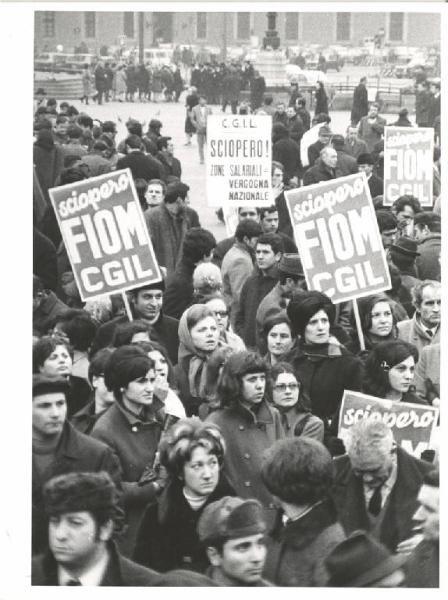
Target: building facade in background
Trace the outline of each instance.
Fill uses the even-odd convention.
[[[389,45],[430,46],[440,44],[440,15],[436,13],[366,13],[344,12],[306,13],[302,12],[284,13],[278,12],[277,17],[277,27],[283,46],[293,46],[299,44],[323,44],[360,45],[365,37],[373,37],[380,30],[384,30],[384,42]],[[213,47],[219,49],[225,46],[260,45],[267,27],[266,13],[234,12],[223,13],[205,12],[145,12],[144,17],[145,47],[166,43]],[[54,51],[58,45],[62,45],[65,52],[71,52],[82,44],[88,47],[89,52],[99,53],[101,46],[115,47],[121,45],[130,48],[138,44],[138,12],[88,12],[36,11],[35,16],[35,52]]]

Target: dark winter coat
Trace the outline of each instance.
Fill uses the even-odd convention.
[[[286,125],[290,133],[290,138],[300,146],[300,141],[305,130],[302,119],[297,115],[287,121]]]
[[[338,175],[336,169],[332,169],[325,164],[320,157],[315,164],[306,171],[304,176],[303,181],[304,186],[310,185],[324,181],[328,181],[332,179],[336,179]]]
[[[102,411],[98,413],[95,412],[95,402],[93,398],[88,404],[75,414],[71,417],[70,422],[75,429],[82,433],[86,435],[90,434],[94,426],[98,420],[104,413],[107,408]]]
[[[415,261],[418,277],[421,281],[427,279],[441,281],[441,233],[431,233],[419,243],[418,250],[420,254]]]
[[[311,511],[300,518],[283,526],[280,513],[277,518],[277,522],[268,542],[268,552],[264,570],[264,576],[278,586],[299,587],[322,587],[326,585],[328,574],[324,564],[324,560],[337,544],[344,540],[346,536],[340,523],[332,500],[328,499],[314,505]]]
[[[352,156],[348,154],[344,151],[338,150],[337,153],[337,168],[340,177],[358,173],[358,165],[356,160]]]
[[[248,348],[256,348],[256,316],[259,305],[266,295],[274,288],[278,281],[279,276],[277,267],[275,265],[265,273],[257,268],[254,272],[245,282],[241,291],[238,311],[236,316],[235,327],[235,332],[240,335]]]
[[[152,179],[164,179],[165,175],[159,162],[149,155],[145,155],[142,151],[133,151],[117,161],[117,170],[129,168],[131,171],[134,181],[139,178],[146,180],[148,182]]]
[[[226,238],[218,243],[213,252],[213,263],[217,265],[221,269],[222,262],[226,254],[235,243],[235,238],[233,235],[232,237]]]
[[[227,448],[224,461],[224,473],[240,498],[257,498],[265,508],[265,514],[268,525],[272,525],[275,517],[273,498],[264,485],[260,475],[263,452],[277,440],[285,437],[278,411],[263,400],[256,415],[238,402],[231,406],[215,411],[208,415],[206,421],[218,425],[225,440]]]
[[[285,178],[288,180],[299,174],[301,164],[300,153],[300,148],[298,144],[290,138],[284,138],[274,142],[272,149],[272,160],[280,162],[283,165]]]
[[[355,89],[353,95],[353,103],[351,113],[351,121],[355,126],[362,117],[368,115],[368,93],[365,84],[359,83]]]
[[[315,114],[322,114],[320,113],[328,114],[329,110],[328,103],[328,97],[324,88],[319,87],[315,93]]]
[[[149,587],[157,585],[159,578],[158,573],[135,563],[121,555],[113,542],[108,542],[108,548],[110,555],[110,561],[102,581],[100,585],[111,587],[121,586],[132,587]],[[31,585],[36,586],[58,586],[58,573],[57,564],[51,552],[49,550],[45,555],[37,556],[32,560]]]
[[[347,351],[344,346],[338,344],[334,338],[330,338],[331,343],[321,349],[316,345],[311,353],[306,345],[299,342],[284,358],[291,363],[302,386],[305,405],[310,408],[312,413],[320,417],[329,428],[331,421],[337,425],[337,417],[344,390],[361,391],[363,372],[362,362]]]
[[[397,451],[397,478],[394,486],[388,498],[384,516],[379,533],[379,541],[383,544],[394,554],[399,543],[411,537],[414,525],[413,516],[419,505],[417,497],[425,475],[433,468],[432,464],[415,458],[398,446]],[[354,475],[348,455],[338,457],[334,460],[335,472],[335,482],[332,494],[338,511],[339,517],[347,535],[358,529],[369,531],[370,525],[366,507],[362,479]]]
[[[64,157],[65,155],[64,148],[57,144],[47,146],[37,141],[33,147],[33,161],[37,178],[47,203],[50,205],[50,201],[48,189],[54,187],[59,176],[64,167]]]
[[[319,159],[321,150],[327,145],[325,144],[319,140],[318,140],[312,144],[309,145],[307,151],[308,159],[310,168],[314,166],[315,165],[317,160]]]
[[[216,487],[205,503],[199,510],[193,510],[188,503],[183,494],[183,483],[179,480],[173,480],[165,489],[156,502],[151,503],[146,509],[139,527],[133,559],[139,563],[160,572],[164,572],[174,569],[186,569],[204,573],[209,563],[204,546],[200,543],[196,529],[198,521],[206,506],[226,496],[235,496],[235,492],[222,475]]]
[[[156,155],[157,160],[162,164],[164,169],[165,175],[165,179],[171,176],[178,177],[176,178],[181,179],[182,169],[181,164],[179,160],[173,156],[167,158],[166,155],[159,151]]]
[[[432,102],[432,96],[430,92],[424,90],[416,93],[415,99],[416,121],[418,126],[428,127],[432,125],[431,121],[432,109],[433,111]]]
[[[384,191],[384,185],[383,180],[379,177],[372,173],[372,174],[368,179],[368,184],[370,192],[372,199],[376,197],[377,196],[383,195]]]
[[[121,475],[119,463],[108,446],[77,431],[66,421],[58,446],[56,448],[53,462],[45,473],[39,473],[33,461],[32,472],[32,553],[36,554],[42,552],[46,549],[48,536],[48,521],[44,511],[42,492],[43,485],[54,476],[76,472],[92,472],[107,471],[117,486],[121,487]]]
[[[405,566],[406,578],[404,583],[404,587],[411,588],[439,588],[439,564],[440,560],[439,551],[439,543],[427,540],[423,540],[415,549],[410,556]]]
[[[53,324],[57,316],[58,317],[68,310],[68,306],[61,301],[52,291],[48,291],[36,310],[33,310],[33,330],[40,335],[45,335]]]
[[[163,309],[165,314],[179,320],[183,313],[193,302],[193,297],[194,291],[192,278],[195,266],[181,261],[172,275],[168,277],[163,298]]]

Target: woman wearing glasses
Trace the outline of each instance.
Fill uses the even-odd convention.
[[[283,428],[287,437],[301,436],[313,438],[323,443],[324,435],[324,425],[322,420],[318,417],[312,414],[303,404],[301,398],[301,383],[297,378],[291,365],[284,362],[277,362],[272,368],[270,373],[272,388],[272,402],[279,412],[281,417]]]
[[[220,339],[231,348],[235,352],[246,350],[246,347],[243,341],[237,334],[233,332],[230,326],[229,311],[226,305],[222,294],[218,293],[215,293],[207,298],[204,298],[205,304],[214,314],[220,333]]]

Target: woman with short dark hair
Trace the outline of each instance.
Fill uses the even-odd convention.
[[[365,363],[365,372],[362,389],[364,393],[381,398],[397,401],[408,402],[420,404],[427,404],[415,392],[414,380],[415,368],[419,356],[417,348],[413,344],[400,340],[379,343],[372,350]]]
[[[129,555],[132,551],[138,524],[148,502],[156,497],[163,485],[156,468],[157,462],[157,449],[164,427],[166,417],[163,404],[154,394],[154,387],[156,378],[154,361],[137,345],[126,345],[115,350],[106,365],[104,374],[106,387],[114,393],[115,401],[111,406],[98,420],[93,428],[91,435],[108,445],[113,450],[120,462],[122,472],[123,501],[126,513],[128,528],[121,541],[121,548],[124,554]]]
[[[273,499],[263,484],[260,477],[261,459],[263,451],[271,446],[274,441],[285,436],[278,411],[270,405],[266,398],[266,390],[269,374],[269,367],[261,356],[253,352],[245,351],[232,354],[226,361],[217,387],[217,398],[220,408],[209,415],[205,421],[218,425],[226,441],[227,449],[224,465],[224,471],[238,495],[243,498],[256,498],[265,506],[268,524],[273,522]]]
[[[398,336],[397,321],[392,300],[382,293],[357,299],[359,314],[365,345],[365,351],[360,351],[360,343],[356,328],[356,324],[353,316],[353,339],[351,344],[347,344],[347,349],[356,354],[365,357],[373,348],[377,343],[396,340]]]
[[[221,472],[226,447],[224,440],[218,428],[211,423],[203,423],[196,419],[182,419],[172,426],[159,445],[160,461],[168,474],[167,484],[157,503],[151,503],[147,508],[139,528],[133,560],[161,572],[182,568],[203,572],[208,565],[207,555],[199,540],[196,530],[196,525],[204,509],[208,504],[228,495],[236,495]]]
[[[286,314],[278,314],[267,318],[263,325],[264,341],[268,351],[264,358],[271,366],[282,360],[282,356],[284,355],[292,349],[294,342],[292,334],[291,324]]]

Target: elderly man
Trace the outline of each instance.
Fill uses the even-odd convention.
[[[32,424],[32,546],[33,554],[40,552],[46,547],[47,539],[42,493],[43,486],[53,476],[74,472],[91,471],[108,471],[116,483],[120,483],[121,478],[119,464],[112,452],[106,445],[75,430],[66,419],[67,411],[66,397],[68,388],[67,382],[61,378],[47,378],[41,375],[33,375]]]
[[[263,481],[281,507],[275,528],[271,533],[271,542],[268,546],[268,554],[264,573],[268,579],[279,586],[319,587],[325,585],[327,578],[324,560],[333,548],[345,538],[344,530],[338,520],[335,507],[330,496],[330,490],[333,483],[333,465],[330,453],[319,441],[302,437],[276,441],[266,452],[261,473]]]
[[[432,469],[431,464],[418,460],[396,445],[391,429],[381,421],[368,418],[358,421],[350,430],[350,437],[347,450],[349,454],[337,457],[334,461],[336,475],[333,495],[341,522],[347,534],[359,529],[369,532],[392,552],[407,552],[419,542],[413,534],[413,516],[418,506],[417,497],[425,474]]]
[[[415,345],[418,349],[420,354],[425,346],[440,343],[441,301],[441,286],[440,282],[433,280],[424,280],[416,285],[412,290],[413,302],[416,311],[412,319],[405,320],[398,323],[398,337]]]
[[[99,473],[83,472],[58,476],[50,480],[46,485],[43,493],[45,510],[49,520],[48,530],[49,548],[46,554],[34,558],[32,564],[32,585],[41,586],[154,586],[158,581],[158,573],[139,565],[120,555],[112,539],[122,513],[118,506],[117,491],[109,475],[104,472]]]
[[[436,469],[425,476],[418,495],[418,501],[420,505],[413,518],[419,524],[423,538],[422,542],[417,546],[411,555],[407,564],[407,575],[405,583],[406,587],[414,588],[429,587],[439,588],[439,505],[440,501],[439,482],[439,473]]]
[[[218,586],[264,587],[272,585],[261,578],[266,556],[266,550],[264,536],[266,529],[266,524],[263,518],[263,508],[257,500],[245,500],[233,497],[225,496],[220,500],[209,504],[204,510],[199,520],[197,528],[199,538],[206,548],[207,555],[211,565],[206,573]]]
[[[336,167],[338,159],[337,151],[332,147],[325,146],[320,153],[320,157],[316,162],[316,164],[307,170],[303,179],[304,186],[315,184],[324,181],[335,179],[339,176]]]

